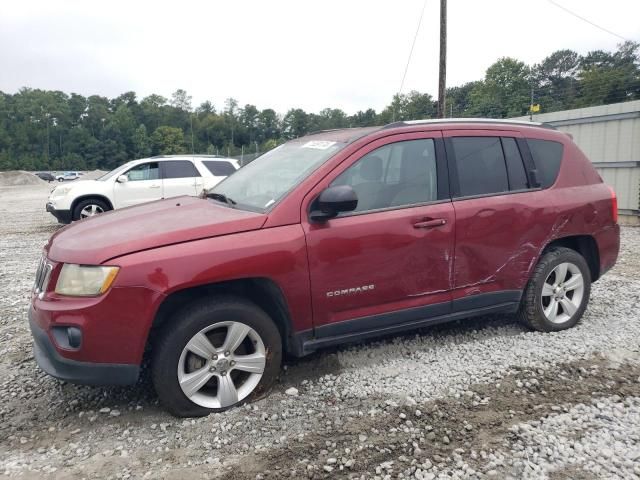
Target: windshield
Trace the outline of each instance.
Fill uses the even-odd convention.
[[[95,179],[98,181],[105,181],[112,177],[123,170],[133,162],[129,162],[125,164],[120,166],[109,172]]]
[[[220,194],[229,199],[228,203],[238,208],[264,212],[275,204],[287,193],[323,163],[346,145],[345,143],[318,140],[312,141],[303,140],[288,142],[268,152],[234,173],[210,190],[208,194]]]

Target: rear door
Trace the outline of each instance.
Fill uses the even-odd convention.
[[[200,174],[194,165],[190,160],[168,160],[159,162],[161,170],[163,187],[164,198],[169,198],[184,195],[195,196],[199,194],[201,190],[198,186],[198,181],[202,179]]]
[[[309,222],[308,211],[303,212],[303,226],[306,235],[311,278],[314,324],[318,338],[392,327],[405,323],[448,313],[450,309],[450,288],[454,225],[454,214],[448,191],[446,165],[440,132],[395,135],[373,142],[344,162],[312,191],[305,202],[311,202],[324,188],[334,185],[351,185],[358,196],[358,208],[323,223]]]
[[[148,162],[134,166],[122,174],[127,176],[128,182],[114,182],[114,192],[115,208],[121,208],[155,200],[163,198],[162,184],[160,177],[158,162]]]
[[[453,311],[471,310],[503,303],[517,302],[527,280],[526,274],[536,254],[536,248],[530,240],[536,236],[536,215],[535,194],[542,192],[533,192],[526,162],[528,151],[519,132],[513,131],[476,130],[460,131],[453,130],[444,132],[456,219],[456,235],[453,280]]]

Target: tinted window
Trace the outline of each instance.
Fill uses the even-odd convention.
[[[236,169],[234,167],[230,162],[224,161],[219,161],[204,161],[202,162],[209,171],[215,176],[227,176],[235,172]]]
[[[563,145],[558,142],[545,140],[531,139],[527,139],[528,144],[538,173],[538,178],[541,184],[542,188],[549,188],[555,181],[558,174],[563,153]]]
[[[451,139],[454,152],[459,184],[459,196],[469,196],[504,192],[509,190],[508,180],[504,157],[499,137],[455,137]]]
[[[192,162],[184,160],[182,161],[176,160],[178,161],[168,161],[162,162],[163,174],[163,178],[168,179],[182,178],[199,177],[201,176],[195,167]]]
[[[155,180],[159,178],[159,171],[157,162],[153,162],[151,163],[146,163],[138,165],[130,169],[126,174],[129,181],[134,181]]]
[[[351,185],[358,196],[358,205],[355,211],[364,211],[418,204],[437,200],[437,187],[436,164],[434,143],[432,139],[423,139],[395,143],[383,146],[365,155],[333,181],[331,185]]]
[[[510,190],[522,190],[528,188],[528,182],[522,158],[516,142],[514,138],[502,138],[503,151],[505,156]]]

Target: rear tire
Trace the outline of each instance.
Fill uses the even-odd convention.
[[[176,313],[163,327],[153,348],[151,372],[152,380],[160,401],[171,414],[178,417],[195,417],[225,410],[260,397],[270,388],[279,375],[282,356],[282,342],[278,328],[267,314],[254,304],[238,297],[224,295],[197,301]]]
[[[564,330],[574,326],[580,321],[587,306],[590,294],[591,276],[589,268],[584,258],[574,250],[563,247],[553,247],[544,253],[534,270],[523,296],[518,314],[520,320],[531,329],[543,332],[551,332]]]

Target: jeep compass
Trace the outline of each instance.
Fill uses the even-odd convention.
[[[38,267],[29,314],[37,363],[46,373],[69,382],[96,384],[136,384],[143,359],[149,359],[152,379],[162,404],[176,416],[197,416],[220,411],[262,395],[278,376],[283,355],[301,356],[327,346],[449,321],[494,313],[512,314],[530,328],[548,333],[576,326],[587,307],[591,285],[615,264],[619,248],[616,196],[568,135],[542,124],[508,121],[463,119],[459,120],[398,122],[387,126],[323,131],[290,141],[266,153],[207,192],[206,198],[176,197],[90,217],[58,230],[47,243]]]

